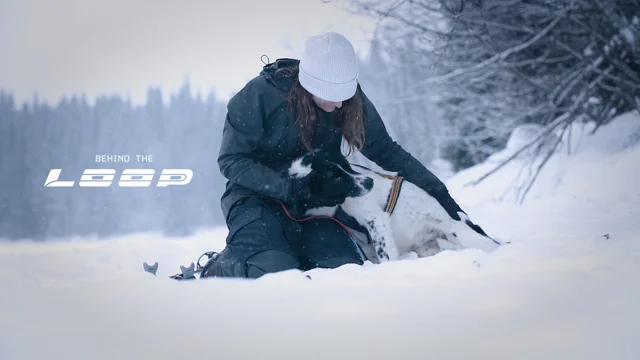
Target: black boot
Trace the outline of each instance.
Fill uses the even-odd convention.
[[[197,264],[198,270],[200,273],[200,278],[215,277],[215,266],[213,266],[219,257],[219,253],[212,251],[202,254],[198,260]],[[206,255],[208,259],[204,266],[201,266],[200,261]]]

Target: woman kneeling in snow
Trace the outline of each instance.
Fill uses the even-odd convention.
[[[385,170],[398,173],[436,198],[453,218],[460,219],[457,213],[462,211],[449,194],[445,185],[421,163],[390,138],[376,109],[361,89],[357,80],[359,69],[357,56],[352,45],[344,36],[331,32],[309,38],[300,60],[280,59],[264,66],[262,71],[229,101],[218,162],[221,172],[228,180],[221,204],[229,231],[224,250],[210,259],[201,276],[257,278],[265,274],[292,269],[335,268],[348,263],[361,264],[366,260],[358,245],[344,228],[330,219],[320,218],[302,222],[293,221],[279,203],[305,208],[338,205],[346,199],[313,197],[303,183],[282,175],[295,159],[313,150],[340,152],[343,136],[351,151],[358,151]],[[362,232],[367,232],[343,212],[339,211],[336,216],[341,222]]]

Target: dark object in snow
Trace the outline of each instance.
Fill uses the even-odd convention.
[[[198,258],[196,271],[200,274],[200,278],[209,277],[215,277],[215,266],[213,266],[219,257],[219,253],[214,251],[209,251],[204,253]],[[204,266],[200,264],[201,259],[205,256],[207,256],[207,261]]]
[[[180,266],[181,273],[180,273],[170,276],[170,278],[177,280],[191,280],[196,279],[195,275],[194,274],[195,266],[193,262],[192,262],[189,267],[185,267],[181,265]]]
[[[607,241],[608,240],[610,239],[610,235],[608,233],[603,235]]]
[[[175,280],[195,280],[196,278],[195,274],[200,272],[200,278],[210,276],[215,276],[211,274],[207,274],[208,271],[215,262],[219,253],[213,251],[209,251],[204,253],[198,258],[197,265],[193,262],[187,267],[180,265],[181,272],[168,277]],[[145,271],[149,272],[155,275],[158,267],[158,262],[151,266],[146,263],[143,264]],[[201,259],[206,256],[208,257],[208,261],[204,266],[200,264]]]
[[[309,276],[311,275],[307,275],[304,277],[310,280],[311,280],[313,279]]]
[[[181,272],[168,277],[177,280],[191,280],[196,279],[195,273],[200,273],[200,278],[204,277],[213,276],[214,269],[212,266],[217,259],[219,254],[213,251],[209,251],[202,254],[198,259],[195,265],[193,261],[188,267],[181,265],[180,268]],[[158,267],[158,262],[156,261],[152,266],[144,262],[143,267],[146,272],[156,275]],[[204,266],[200,263],[202,258],[206,256],[208,260]],[[211,268],[211,274],[209,271]]]
[[[158,267],[158,262],[156,261],[153,265],[149,265],[145,262],[143,263],[143,267],[145,271],[150,273],[154,275],[156,275],[156,274]]]

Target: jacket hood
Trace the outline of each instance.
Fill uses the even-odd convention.
[[[277,88],[277,89],[286,93],[290,90],[296,77],[294,76],[289,76],[285,73],[275,74],[279,69],[289,68],[297,70],[299,65],[299,60],[286,58],[276,59],[273,63],[265,65],[260,73],[268,83]]]

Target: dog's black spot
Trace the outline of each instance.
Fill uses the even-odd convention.
[[[379,247],[378,247],[377,251],[377,255],[379,259],[389,259],[389,257],[387,253],[385,252],[383,248]]]

